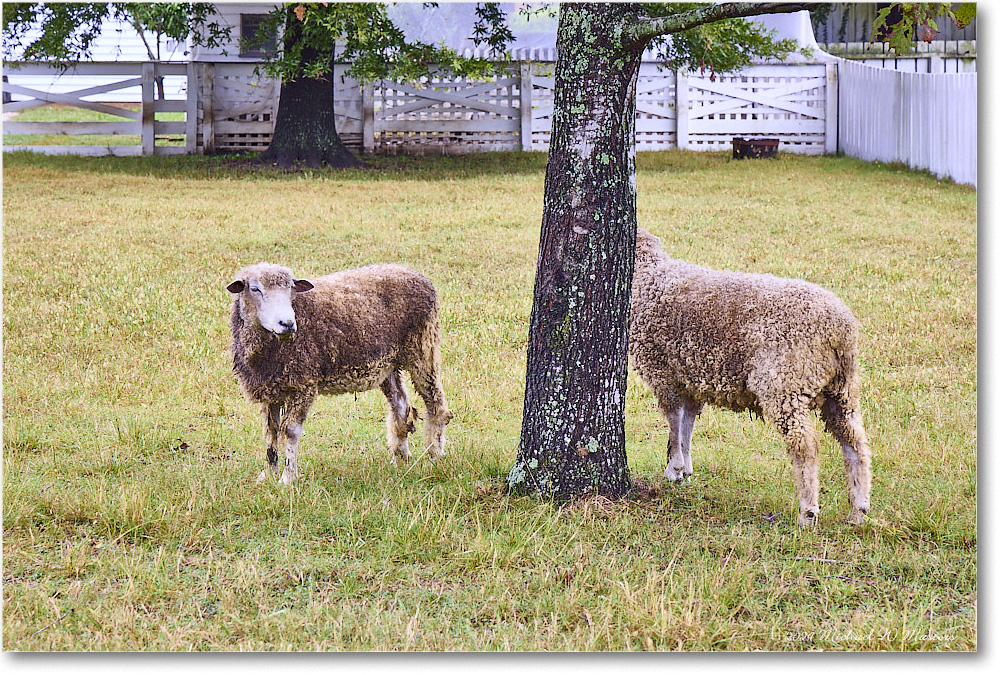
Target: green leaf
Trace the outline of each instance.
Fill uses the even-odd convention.
[[[962,3],[956,7],[953,18],[957,27],[961,29],[968,26],[976,15],[976,3],[966,2],[968,3]]]
[[[756,59],[783,59],[800,47],[794,39],[776,40],[776,31],[768,31],[759,23],[745,19],[729,19],[699,26],[667,37],[654,38],[650,44],[671,69],[685,67],[693,70],[708,71],[714,74],[734,71],[749,65]],[[649,16],[658,17],[689,11],[700,6],[700,3],[673,3],[669,4],[644,4],[643,8]]]

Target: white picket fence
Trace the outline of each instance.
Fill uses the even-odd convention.
[[[933,74],[895,72],[845,60],[839,63],[840,92],[839,135],[840,150],[848,155],[869,161],[900,162],[914,168],[929,170],[938,177],[948,177],[956,182],[977,185],[977,73]]]

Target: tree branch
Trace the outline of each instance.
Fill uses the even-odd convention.
[[[654,37],[676,33],[702,25],[726,19],[739,18],[766,14],[791,13],[807,9],[815,3],[791,3],[773,2],[769,3],[741,2],[743,3],[726,3],[710,5],[685,12],[662,17],[644,18],[624,30],[623,41],[626,46],[644,45]]]
[[[157,60],[145,36],[145,32],[139,20],[135,18],[131,18],[128,23],[138,35],[146,50],[149,60]]]

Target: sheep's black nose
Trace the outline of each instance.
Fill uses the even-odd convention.
[[[281,328],[280,332],[276,331],[276,335],[279,340],[285,342],[292,340],[296,332],[296,327],[294,319],[290,320],[279,320],[278,323]]]

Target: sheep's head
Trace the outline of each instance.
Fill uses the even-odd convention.
[[[294,278],[288,268],[266,263],[259,264],[244,268],[237,273],[236,279],[225,288],[231,293],[238,296],[244,308],[251,311],[260,327],[276,336],[281,340],[289,340],[294,337],[297,327],[292,301],[293,294],[308,292],[314,288],[313,284],[307,280]]]

